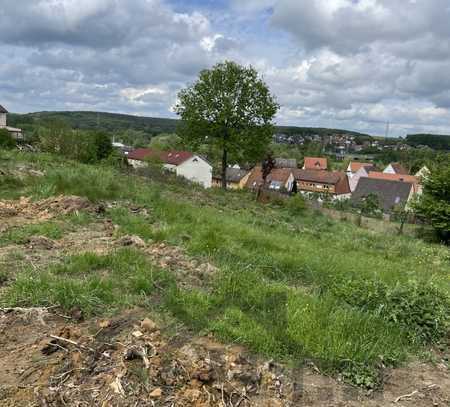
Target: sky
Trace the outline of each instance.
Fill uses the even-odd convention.
[[[344,128],[383,136],[388,122],[391,136],[404,136],[409,133],[424,132],[450,134],[450,0],[16,0],[0,0],[0,104],[13,112],[29,112],[47,110],[93,110],[161,117],[174,117],[172,110],[179,90],[194,82],[200,71],[224,60],[231,60],[256,68],[282,106],[275,120],[280,125]]]

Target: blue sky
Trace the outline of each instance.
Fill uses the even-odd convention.
[[[195,80],[199,71],[225,59],[253,65],[265,80],[282,105],[276,121],[280,124],[343,128],[384,135],[385,123],[390,121],[392,136],[415,132],[450,133],[450,3],[446,0],[189,0],[21,0],[20,7],[8,0],[0,0],[0,54],[4,57],[0,69],[0,103],[12,111],[23,112],[46,110],[98,110],[151,116],[174,117],[171,108],[180,89]]]

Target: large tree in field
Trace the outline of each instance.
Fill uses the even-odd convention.
[[[417,201],[413,205],[414,210],[418,216],[426,219],[433,227],[442,241],[446,243],[450,243],[450,165],[448,162],[439,167],[433,168],[430,175],[426,176],[424,180],[423,193]]]
[[[222,161],[222,187],[226,189],[226,170],[230,156],[235,159],[256,160],[262,158],[273,134],[273,119],[279,107],[267,86],[259,77],[255,69],[251,67],[244,67],[232,62],[224,62],[216,65],[211,69],[202,71],[197,81],[189,87],[180,91],[179,100],[175,108],[183,123],[178,133],[193,149],[206,144],[221,151]]]

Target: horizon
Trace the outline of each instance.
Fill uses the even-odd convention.
[[[3,12],[0,16],[0,49],[5,60],[0,67],[0,102],[10,111],[21,113],[45,111],[88,111],[177,119],[171,109],[179,90],[195,80],[200,71],[226,59],[255,67],[282,105],[275,122],[280,126],[310,127],[342,129],[383,137],[387,122],[390,127],[389,137],[401,137],[415,133],[450,134],[450,7],[447,0],[391,0],[317,0],[306,2],[291,0],[250,0],[243,4],[236,0],[134,0],[123,2],[111,0],[24,0],[21,7],[3,1]]]

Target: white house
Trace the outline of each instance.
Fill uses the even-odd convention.
[[[7,126],[7,116],[8,112],[4,107],[0,105],[0,129],[4,128],[9,131],[14,138],[18,139],[22,138],[22,130],[20,129]]]
[[[136,168],[145,167],[147,164],[147,160],[154,159],[162,162],[163,168],[173,172],[177,175],[185,178],[192,182],[200,184],[206,188],[210,188],[212,185],[212,167],[205,159],[200,156],[187,151],[160,151],[144,148],[140,148],[128,153],[127,158],[129,164]]]

